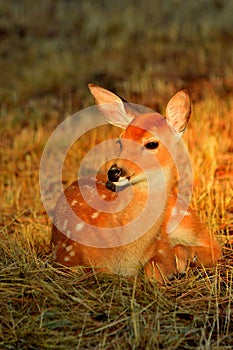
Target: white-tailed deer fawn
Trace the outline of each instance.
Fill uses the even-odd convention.
[[[127,107],[120,97],[111,92],[96,85],[90,84],[89,88],[99,109],[109,123],[124,129],[119,139],[119,157],[108,162],[105,166],[106,171],[101,171],[96,178],[88,177],[74,183],[64,191],[64,195],[58,200],[54,213],[52,236],[52,242],[54,246],[56,261],[67,266],[81,266],[90,267],[100,271],[128,276],[137,274],[140,269],[144,268],[145,273],[149,280],[154,279],[161,282],[167,277],[169,278],[175,274],[185,272],[189,263],[211,265],[221,258],[221,250],[219,244],[191,209],[177,200],[177,170],[174,158],[169,149],[173,149],[187,126],[191,112],[190,98],[185,90],[179,91],[169,102],[166,109],[166,118],[155,112],[141,114],[132,108]],[[130,188],[130,201],[120,210],[96,210],[94,188],[102,200],[113,207],[119,195],[124,203],[124,193],[128,193]],[[133,227],[133,232],[125,230],[122,235],[118,234],[120,229],[124,230],[144,209],[149,201],[151,195],[149,208]],[[168,230],[169,221],[179,214],[183,214],[181,220],[173,230]],[[100,242],[100,244],[83,244],[79,238],[80,234],[89,237],[92,242]],[[89,202],[84,199],[83,195],[86,190]],[[123,235],[131,235],[128,242]],[[95,229],[95,228],[106,229],[107,233]],[[155,219],[148,223],[156,211]],[[143,234],[137,234],[137,230],[144,230]],[[144,158],[144,166],[139,162]],[[118,231],[113,230],[118,227]]]

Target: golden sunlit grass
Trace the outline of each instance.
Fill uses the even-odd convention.
[[[0,279],[1,307],[1,343],[5,349],[72,349],[97,348],[101,349],[142,348],[154,348],[177,349],[184,348],[217,349],[232,342],[232,261],[231,252],[233,240],[232,235],[233,220],[232,205],[232,173],[233,167],[231,154],[232,124],[232,100],[224,101],[213,96],[195,104],[193,118],[186,137],[193,165],[195,184],[193,199],[193,205],[212,231],[216,234],[223,246],[225,257],[214,269],[196,268],[191,269],[186,277],[163,286],[151,285],[145,282],[143,275],[133,281],[115,276],[103,276],[90,273],[87,276],[81,268],[74,272],[55,265],[52,260],[50,244],[50,224],[41,203],[38,185],[38,173],[40,157],[45,142],[51,131],[45,126],[41,126],[36,129],[29,125],[8,136],[8,143],[1,152],[1,207],[1,275]],[[68,163],[68,178],[74,175]],[[214,118],[209,121],[214,112]]]
[[[156,7],[161,6],[159,17],[151,16],[150,1],[146,1],[147,5],[138,3],[138,12],[131,2],[122,10],[119,5],[106,7],[84,1],[77,12],[75,2],[57,1],[42,1],[40,6],[29,4],[26,0],[14,5],[1,4],[0,29],[1,40],[0,53],[1,77],[5,82],[0,91],[0,194],[0,348],[5,350],[64,349],[231,349],[233,345],[233,284],[232,252],[233,238],[233,161],[232,154],[233,124],[233,112],[231,57],[231,32],[228,25],[233,12],[225,6],[224,1],[209,1],[209,11],[204,11],[192,27],[187,8],[182,11],[183,28],[178,19],[181,15],[181,1],[154,2]],[[224,257],[214,268],[190,268],[186,276],[161,286],[147,283],[142,275],[135,279],[86,273],[82,268],[72,271],[54,263],[50,243],[50,222],[41,202],[38,173],[43,149],[49,137],[57,125],[67,116],[92,103],[85,85],[89,82],[99,83],[108,88],[112,87],[121,95],[131,101],[164,111],[165,105],[174,92],[183,87],[189,88],[193,102],[193,114],[185,139],[193,165],[194,183],[192,205],[222,244]],[[76,167],[90,142],[83,138],[78,152],[72,151],[65,164],[64,180],[66,185],[76,177]],[[93,144],[107,137],[103,132],[93,134]],[[192,3],[191,18],[205,2]],[[177,16],[169,16],[169,5],[172,12],[176,11]],[[111,18],[105,14],[110,10]],[[36,21],[40,11],[40,21]]]

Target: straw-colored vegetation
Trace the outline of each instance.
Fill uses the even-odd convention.
[[[0,194],[0,349],[55,349],[233,349],[233,269],[232,265],[233,223],[233,143],[233,113],[232,0],[200,0],[193,2],[174,0],[162,1],[51,1],[23,1],[0,2]],[[186,277],[162,286],[147,283],[142,275],[136,279],[88,274],[83,270],[71,271],[53,262],[50,244],[50,222],[41,202],[38,181],[38,172],[43,149],[54,128],[69,115],[93,103],[87,89],[87,82],[93,82],[114,90],[129,100],[163,111],[166,103],[175,91],[184,87],[189,89],[193,102],[193,115],[185,140],[189,149],[194,171],[194,188],[192,205],[222,243],[224,257],[215,268],[191,268]],[[75,174],[71,165],[81,160],[77,159],[67,162],[66,185]],[[86,147],[85,139],[80,146],[80,150]]]

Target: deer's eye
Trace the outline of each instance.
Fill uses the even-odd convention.
[[[147,149],[152,150],[158,148],[159,144],[159,142],[157,141],[152,141],[147,143],[146,142],[145,146]]]

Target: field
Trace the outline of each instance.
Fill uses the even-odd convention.
[[[83,1],[65,0],[32,2],[28,0],[16,1],[0,1],[0,230],[0,349],[13,350],[62,349],[66,350],[83,349],[229,349],[233,348],[233,179],[233,24],[232,20],[233,4],[232,0],[199,0],[192,2],[178,0],[156,1]],[[50,242],[51,224],[41,201],[39,186],[40,159],[46,143],[54,129],[70,115],[94,103],[86,85],[91,82],[111,89],[128,100],[163,112],[167,102],[175,92],[182,88],[189,89],[193,104],[193,113],[185,139],[193,165],[194,183],[192,206],[220,241],[223,249],[223,259],[213,268],[190,268],[186,276],[161,286],[146,282],[143,274],[134,279],[85,273],[82,268],[71,270],[54,263]],[[63,185],[68,186],[75,176],[73,166],[77,166],[89,142],[83,137],[78,154],[67,161]],[[104,132],[93,143],[105,138]]]

